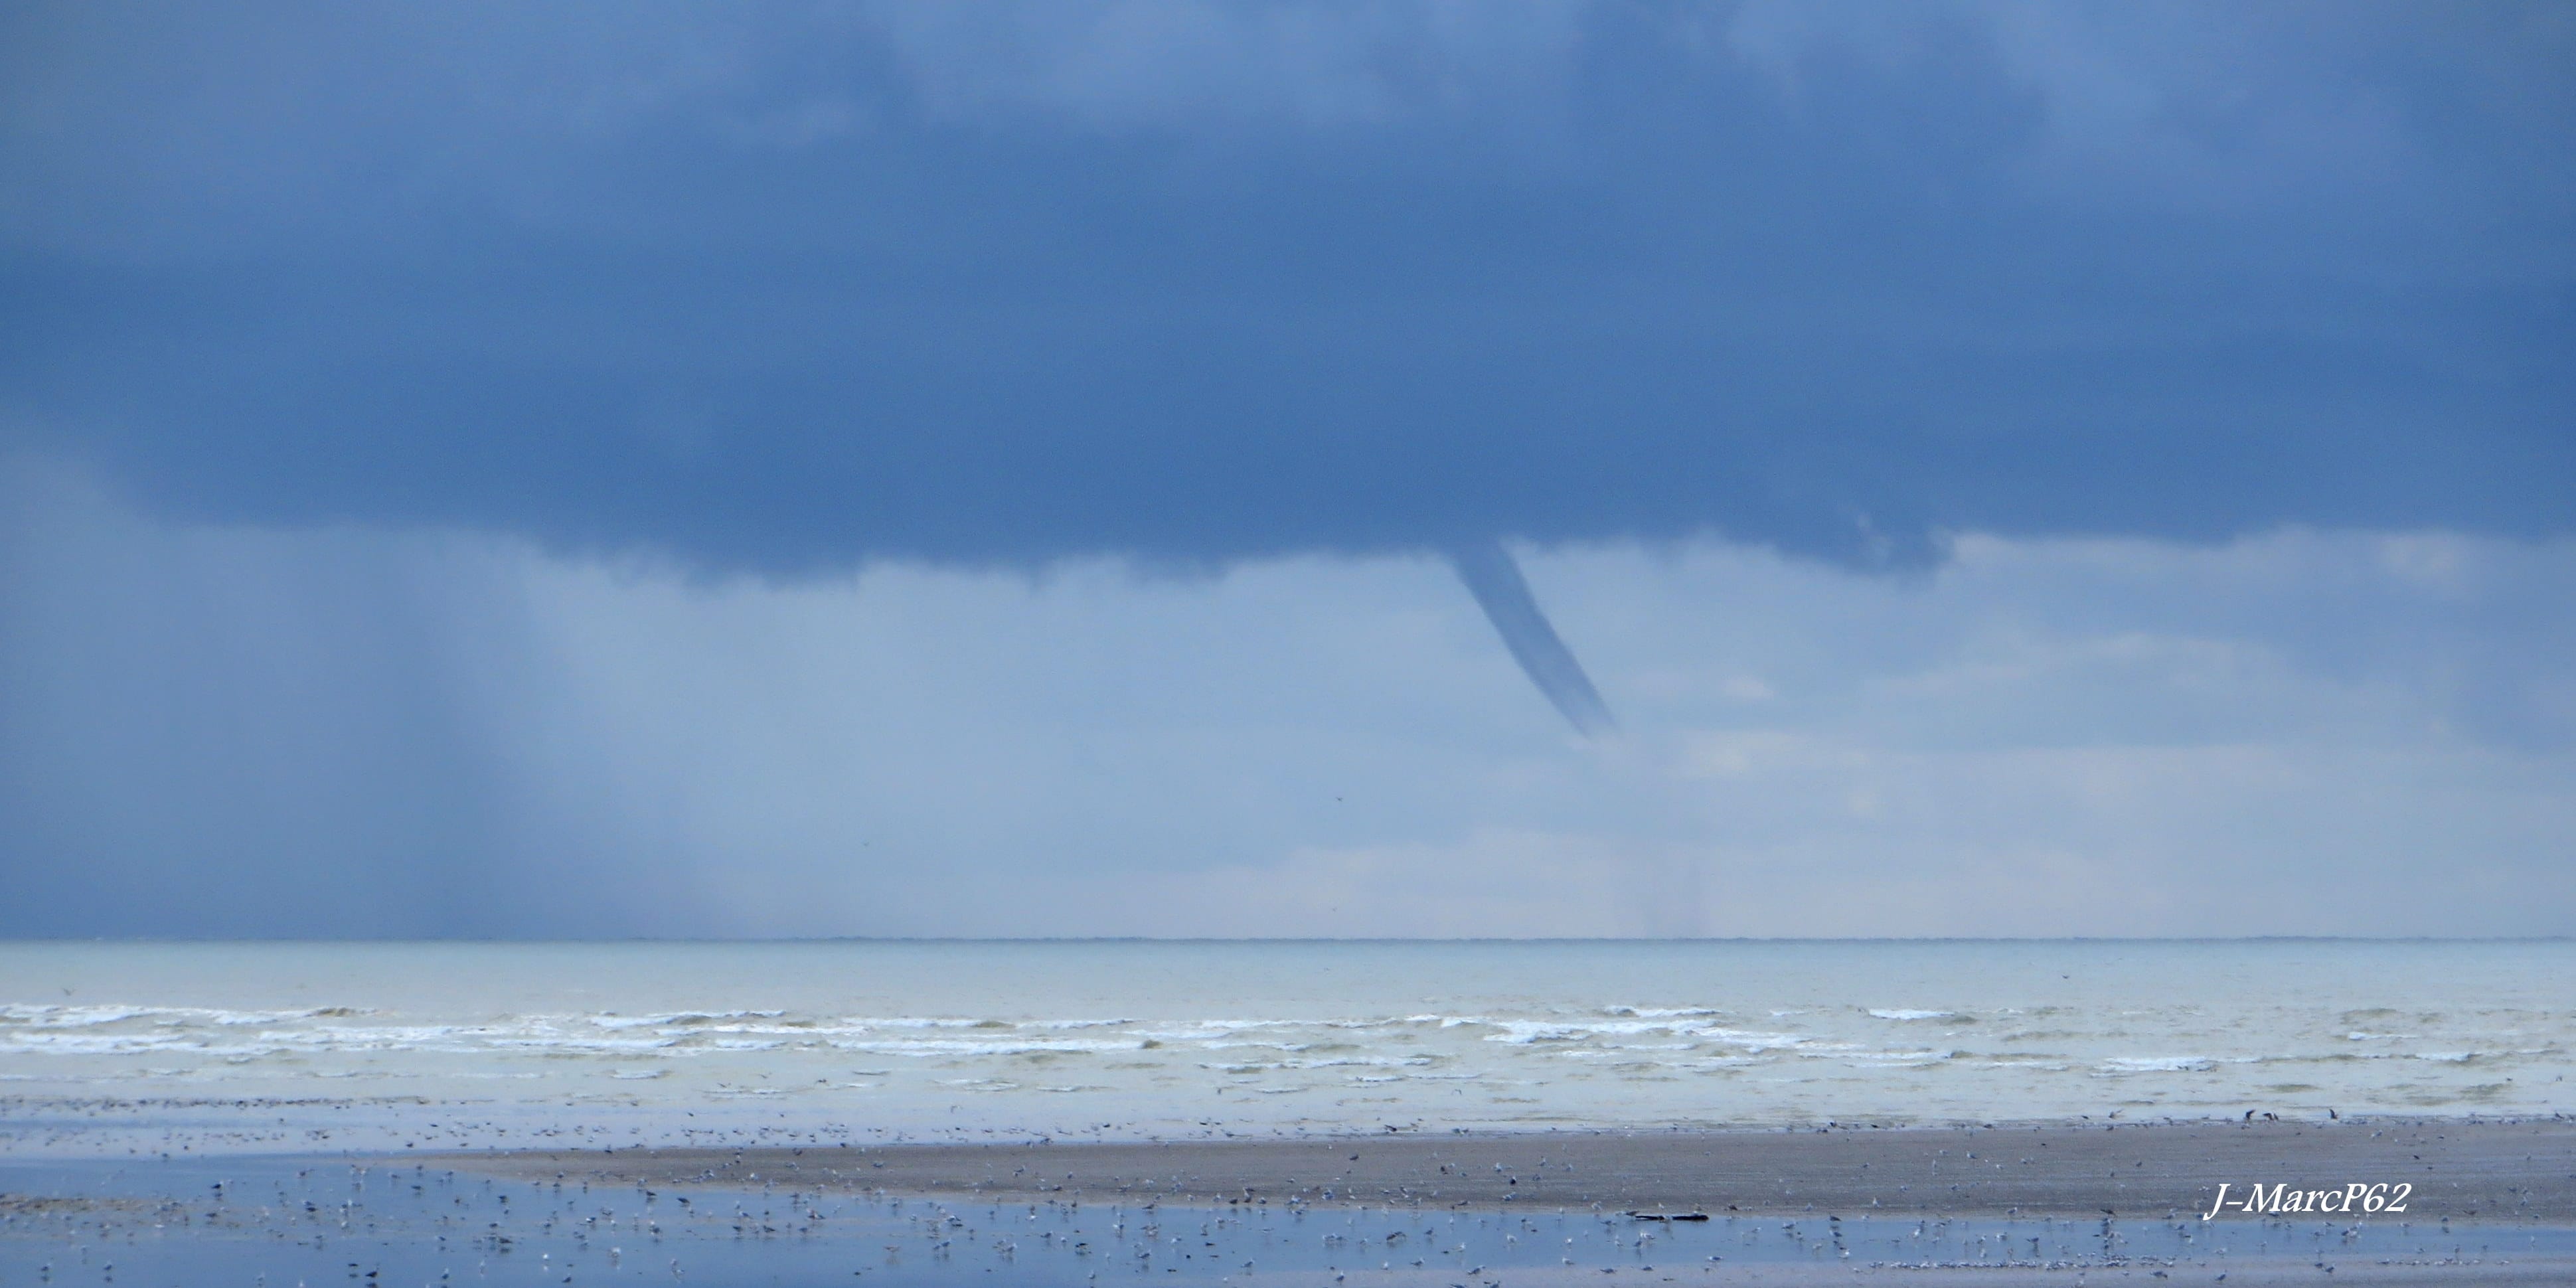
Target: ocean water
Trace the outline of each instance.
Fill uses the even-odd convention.
[[[2239,1117],[2542,1115],[2576,1110],[2576,943],[2373,941],[1780,942],[840,942],[726,944],[0,944],[0,1152],[26,1157],[816,1141],[1174,1137],[1434,1130]]]

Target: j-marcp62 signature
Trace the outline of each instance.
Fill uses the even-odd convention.
[[[2257,1182],[2231,1202],[2232,1183],[2221,1183],[2211,1210],[2201,1216],[2204,1221],[2215,1219],[2223,1212],[2233,1211],[2248,1215],[2266,1215],[2290,1213],[2404,1213],[2413,1186],[2408,1183],[2352,1183],[2339,1188],[2300,1190],[2281,1183],[2267,1187]]]

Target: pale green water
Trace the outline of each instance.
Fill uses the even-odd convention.
[[[2534,1115],[2576,1110],[2567,1077],[2576,1043],[2576,944],[2565,942],[1729,942],[1531,943],[836,942],[741,944],[0,944],[0,1149],[25,1153],[878,1138],[1002,1134],[1070,1136],[1699,1125],[2242,1115]]]

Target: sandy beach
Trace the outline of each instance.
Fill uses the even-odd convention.
[[[2094,1124],[1905,1129],[1846,1127],[1785,1131],[1379,1136],[1323,1139],[715,1150],[539,1151],[450,1156],[449,1165],[534,1180],[561,1176],[664,1187],[778,1185],[997,1200],[1156,1201],[1197,1205],[1272,1203],[1565,1208],[1754,1215],[2004,1216],[2050,1218],[2195,1216],[2209,1210],[2223,1182],[2238,1196],[2254,1184],[2341,1193],[2352,1184],[2409,1185],[2406,1219],[2561,1224],[2576,1221],[2576,1121]]]
[[[1084,1288],[1105,1282],[1408,1288],[1560,1288],[1577,1283],[1922,1284],[1962,1288],[2121,1283],[2530,1285],[2576,1283],[2576,1122],[2549,1120],[1999,1124],[1995,1127],[1340,1136],[1139,1143],[937,1144],[22,1160],[0,1166],[0,1282],[174,1283],[359,1277],[381,1283],[871,1283],[931,1287],[962,1282]],[[2335,1199],[2383,1185],[2381,1211],[2291,1210],[2200,1219],[2221,1186]]]
[[[2117,1265],[1997,1268],[1962,1267],[1753,1265],[1697,1266],[1662,1271],[1584,1266],[1514,1270],[1508,1277],[1509,1288],[1562,1288],[1639,1283],[1693,1283],[1810,1288],[1820,1285],[1925,1285],[1929,1288],[2024,1288],[2031,1285],[2225,1283],[2230,1288],[2272,1288],[2292,1284],[2441,1285],[2445,1288],[2511,1288],[2567,1284],[2576,1273],[2576,1260],[2551,1258],[2506,1264],[2472,1265],[2337,1263],[2330,1277],[2321,1264],[2232,1261],[2225,1266]],[[1334,1288],[1447,1288],[1460,1282],[1454,1272],[1407,1271],[1350,1272]]]
[[[1127,1267],[1214,1279],[1220,1271],[1345,1288],[1475,1285],[1552,1288],[1581,1283],[1928,1284],[1951,1288],[2120,1283],[2542,1285],[2576,1281],[2576,1121],[2263,1121],[2250,1122],[2014,1124],[1994,1127],[1411,1135],[1301,1139],[761,1149],[512,1152],[442,1158],[441,1164],[590,1196],[615,1186],[665,1197],[763,1195],[798,1211],[831,1194],[935,1214],[922,1237],[982,1240],[1039,1220],[1104,1225]],[[2227,1211],[2203,1223],[2223,1184],[2237,1197],[2256,1184],[2303,1195],[2290,1212]],[[1327,1232],[1322,1264],[1275,1265],[1276,1231]],[[2374,1213],[2336,1211],[2354,1186],[2386,1185],[2403,1203]]]

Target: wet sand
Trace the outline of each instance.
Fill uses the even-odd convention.
[[[2351,1183],[2413,1186],[2402,1219],[2576,1225],[2576,1120],[2516,1121],[2000,1125],[1988,1128],[1637,1133],[1554,1133],[1110,1143],[522,1152],[441,1156],[440,1164],[493,1175],[684,1188],[780,1185],[814,1190],[1020,1201],[1417,1206],[1428,1208],[1705,1212],[1714,1215],[1838,1215],[1891,1217],[2186,1218],[2208,1211],[2222,1181],[2240,1196],[2250,1184],[2342,1192]]]
[[[2544,1258],[2503,1264],[2450,1265],[2434,1263],[2384,1264],[2337,1261],[2330,1276],[2322,1263],[2283,1259],[2180,1265],[2023,1267],[2011,1268],[1872,1266],[1748,1265],[1699,1266],[1650,1271],[1628,1266],[1612,1270],[1588,1266],[1513,1269],[1507,1276],[1509,1288],[1600,1288],[1622,1284],[1682,1283],[1771,1285],[1775,1288],[1817,1288],[1822,1285],[1923,1285],[1927,1288],[2053,1288],[2057,1285],[2223,1283],[2229,1288],[2279,1288],[2283,1285],[2358,1284],[2385,1286],[2433,1284],[2448,1288],[2560,1288],[2576,1280],[2576,1259]],[[1453,1288],[1462,1282],[1455,1271],[1354,1271],[1333,1282],[1331,1288]]]
[[[962,1283],[1097,1288],[1116,1282],[1371,1288],[1557,1288],[1578,1283],[1919,1284],[1956,1288],[2122,1283],[2527,1285],[2576,1283],[2576,1223],[2566,1219],[2576,1181],[2576,1123],[2288,1124],[1629,1134],[1598,1133],[1117,1144],[317,1156],[258,1155],[0,1162],[0,1281],[101,1284],[353,1280],[375,1283],[854,1283],[926,1288]],[[2217,1177],[2326,1190],[2385,1177],[2418,1176],[2407,1212],[2201,1221],[2190,1203]]]

